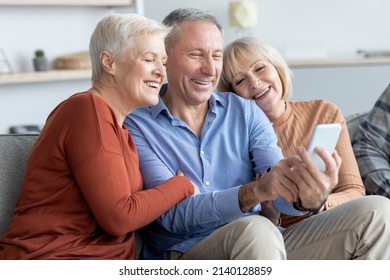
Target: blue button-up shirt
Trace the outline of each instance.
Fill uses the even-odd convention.
[[[184,122],[170,114],[161,98],[156,106],[147,107],[136,110],[125,119],[125,124],[129,130],[137,146],[140,162],[140,169],[143,176],[145,189],[151,188],[160,184],[176,174],[179,169],[198,187],[201,193],[192,196],[180,202],[154,222],[142,230],[145,245],[144,258],[162,258],[166,250],[174,250],[184,252],[197,242],[207,236],[220,226],[247,215],[258,214],[260,210],[260,205],[245,213],[240,210],[238,199],[238,191],[241,185],[253,180],[255,173],[262,173],[283,158],[281,150],[277,144],[277,138],[270,122],[266,116],[253,101],[244,99],[232,93],[213,93],[209,101],[209,109],[199,139]],[[161,90],[165,94],[166,86]]]

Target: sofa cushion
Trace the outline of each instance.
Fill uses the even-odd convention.
[[[13,215],[13,211],[19,191],[24,172],[25,167],[28,156],[38,136],[39,135],[0,135],[0,238],[3,236]]]

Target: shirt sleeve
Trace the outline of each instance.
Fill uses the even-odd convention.
[[[390,136],[388,132],[390,125],[390,86],[388,86],[377,101],[368,116],[361,124],[357,134],[355,137],[353,147],[365,188],[369,194],[373,194],[382,195],[390,198],[390,168],[389,164],[390,146]]]
[[[251,119],[254,128],[252,133],[250,149],[254,164],[254,172],[261,174],[269,167],[273,167],[277,162],[284,158],[281,150],[277,143],[277,137],[272,125],[264,112],[258,109],[257,105],[252,103],[255,107],[245,111],[249,112],[248,118]],[[307,214],[308,212],[303,212],[298,210],[293,207],[293,203],[286,200],[280,195],[273,203],[275,208],[279,211],[286,214],[294,216],[299,216]]]

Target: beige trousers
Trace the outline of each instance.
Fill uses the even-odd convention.
[[[171,259],[205,259],[224,260],[233,259],[238,260],[243,259],[276,260],[289,259],[304,260],[308,259],[317,260],[323,259],[334,260],[363,259],[383,259],[390,260],[390,200],[381,196],[366,196],[343,204],[319,214],[306,219],[280,233],[278,229],[267,219],[261,216],[250,216],[230,223],[220,228],[209,236],[193,246],[184,254],[172,252]]]

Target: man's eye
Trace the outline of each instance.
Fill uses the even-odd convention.
[[[201,57],[201,54],[199,53],[192,53],[194,54],[190,54],[190,56],[195,57]]]

